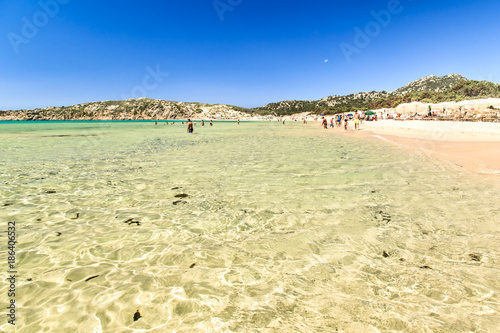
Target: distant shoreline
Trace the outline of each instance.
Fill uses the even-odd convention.
[[[0,120],[0,124],[3,123],[84,123],[82,122],[95,123],[99,122],[106,123],[112,123],[110,122],[119,123],[125,123],[130,122],[139,123],[143,122],[152,123],[159,122],[157,123],[173,122],[177,123],[182,122],[186,122],[188,118],[184,119],[166,120]],[[214,122],[237,122],[237,119],[192,119],[193,121],[200,122],[201,120],[208,121],[212,120]],[[244,120],[240,119],[241,122],[248,121],[261,121],[259,120]]]

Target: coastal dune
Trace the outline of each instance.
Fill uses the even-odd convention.
[[[426,114],[429,110],[429,106],[433,112],[434,111],[444,114],[459,114],[463,112],[467,112],[473,114],[487,113],[492,112],[491,106],[496,109],[500,106],[500,98],[490,98],[486,99],[466,100],[456,102],[428,103],[416,102],[399,104],[394,111],[399,114],[417,114],[421,115]]]

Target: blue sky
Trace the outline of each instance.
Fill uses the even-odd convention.
[[[381,1],[271,1],[250,0],[108,1],[78,0],[0,1],[0,109],[14,109],[69,105],[86,102],[141,97],[190,102],[223,103],[247,107],[255,107],[287,99],[315,100],[331,95],[340,95],[373,90],[394,90],[413,80],[426,76],[459,73],[470,79],[500,81],[500,50],[498,22],[500,3],[496,0],[474,1],[397,0]]]

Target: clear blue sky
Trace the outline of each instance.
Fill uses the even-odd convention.
[[[500,43],[498,23],[500,4],[498,0],[471,1],[423,0],[379,1],[348,1],[314,0],[305,1],[241,0],[116,1],[72,0],[12,1],[0,0],[0,110],[69,105],[85,102],[143,97],[180,101],[232,104],[249,108],[288,99],[313,100],[328,96],[375,90],[394,90],[413,80],[426,76],[459,73],[468,78],[500,82]],[[379,24],[372,13],[386,12]],[[368,39],[356,38],[359,31],[366,33],[368,27]]]

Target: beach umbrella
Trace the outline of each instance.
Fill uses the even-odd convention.
[[[373,115],[376,113],[373,111],[367,111],[366,110],[365,115]]]

